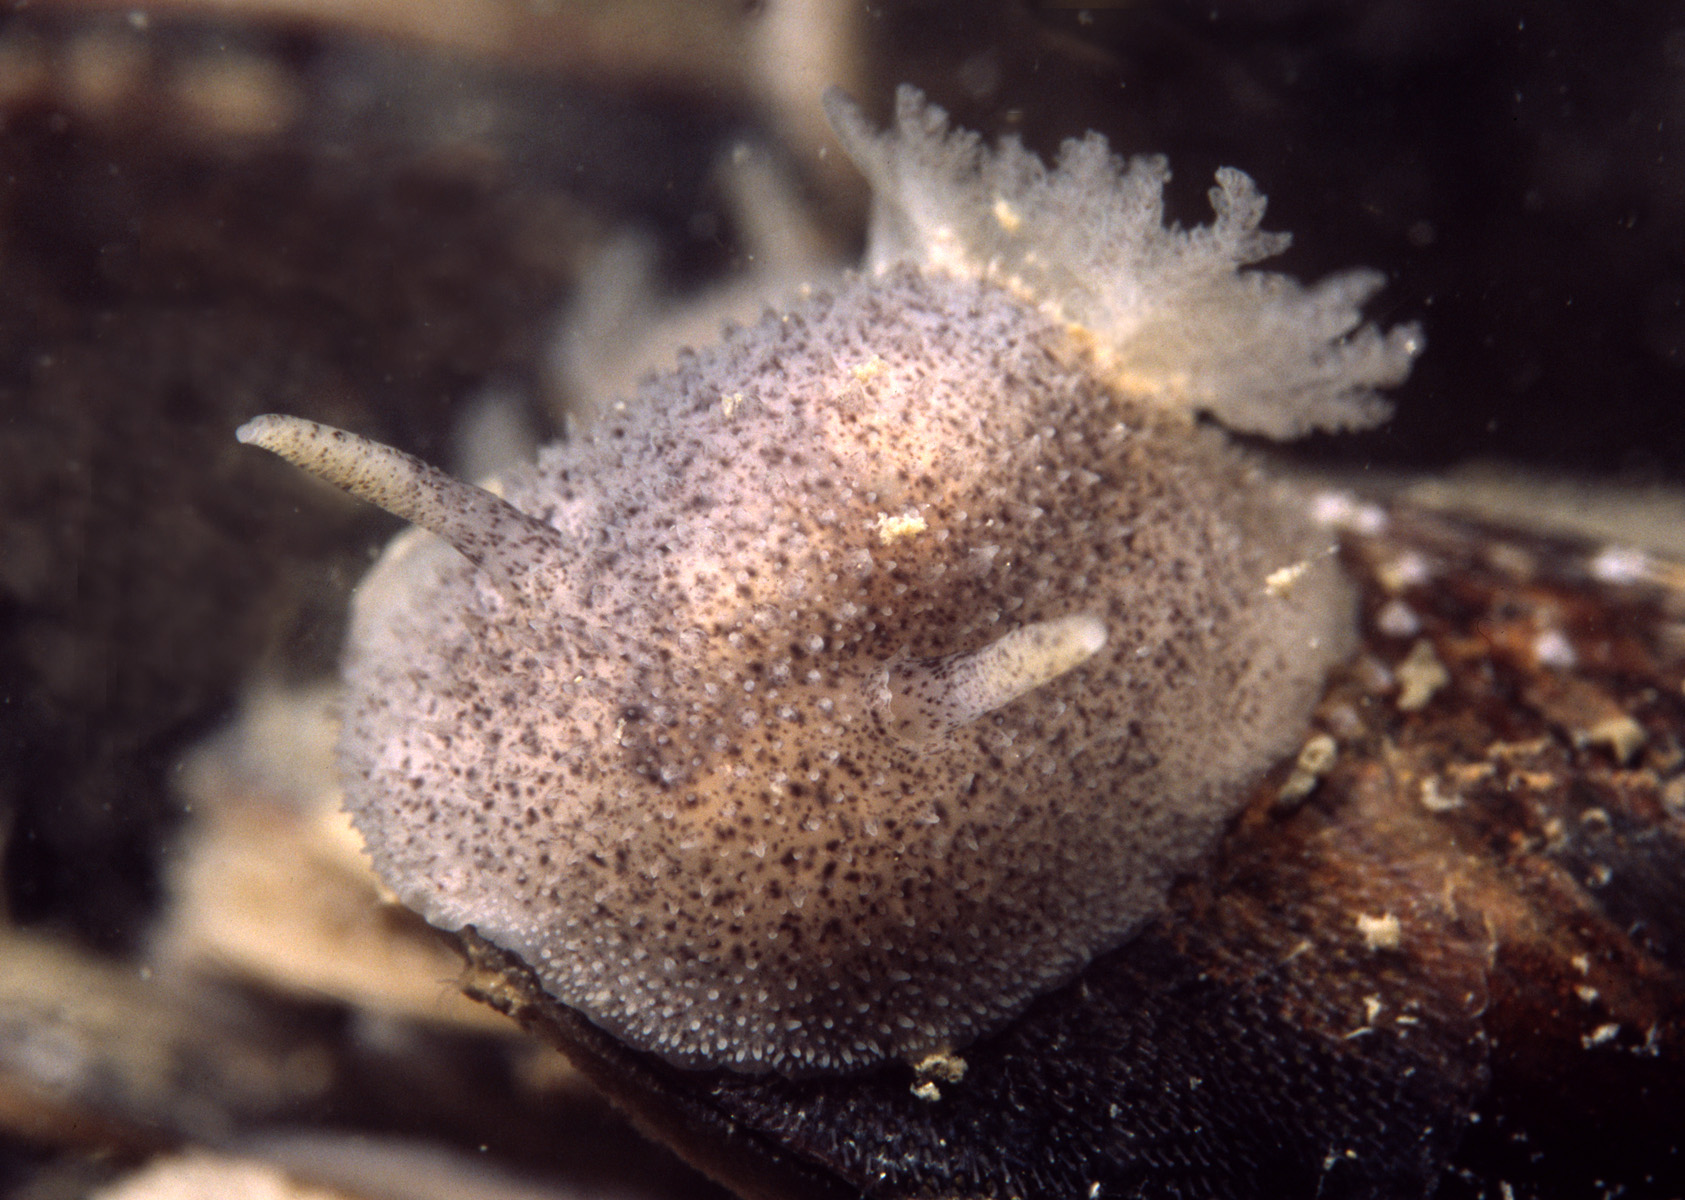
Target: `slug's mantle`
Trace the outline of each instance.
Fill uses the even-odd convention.
[[[1119,167],[1092,136],[1051,172],[1010,144],[992,157],[905,90],[896,131],[876,136],[833,97],[834,119],[880,194],[872,273],[687,358],[580,440],[551,446],[493,496],[386,448],[292,418],[259,418],[240,433],[446,538],[414,532],[396,540],[359,592],[345,667],[350,692],[342,751],[348,805],[386,882],[437,925],[475,928],[530,963],[551,993],[631,1044],[679,1064],[801,1074],[963,1048],[1154,915],[1173,877],[1199,860],[1256,775],[1298,744],[1326,672],[1350,639],[1349,590],[1290,497],[1191,415],[1197,408],[1268,433],[1371,422],[1381,411],[1369,387],[1402,378],[1419,338],[1354,329],[1372,279],[1350,275],[1313,288],[1239,269],[1281,243],[1256,231],[1263,204],[1237,172],[1223,176],[1213,228],[1165,230],[1157,206],[1162,166]],[[1047,216],[1057,210],[1100,223],[1080,236]]]

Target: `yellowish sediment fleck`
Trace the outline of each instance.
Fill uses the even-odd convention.
[[[1307,740],[1296,761],[1293,771],[1278,793],[1278,803],[1291,804],[1308,796],[1320,780],[1333,766],[1337,757],[1337,743],[1327,733],[1318,733]]]
[[[1455,810],[1462,806],[1462,796],[1455,790],[1441,791],[1438,779],[1431,775],[1422,780],[1420,788],[1420,803],[1425,810],[1431,813],[1443,813]]]
[[[934,1079],[950,1083],[957,1083],[963,1078],[967,1070],[967,1063],[963,1058],[949,1051],[938,1051],[924,1057],[915,1066],[915,1072],[922,1078]]]
[[[1403,712],[1415,712],[1423,708],[1437,692],[1451,681],[1450,674],[1439,659],[1431,642],[1426,639],[1416,641],[1406,659],[1399,667],[1397,673],[1401,688],[1397,701],[1397,708]]]
[[[1582,1046],[1587,1050],[1607,1043],[1615,1039],[1619,1033],[1620,1027],[1618,1023],[1607,1023],[1597,1027],[1589,1034],[1582,1037]]]
[[[877,520],[876,529],[881,543],[888,544],[922,533],[929,527],[923,516],[916,513],[894,515],[880,514]]]
[[[853,367],[851,372],[857,382],[866,383],[876,379],[885,373],[887,369],[885,362],[879,355],[873,355],[870,359]]]
[[[1591,745],[1607,749],[1620,764],[1628,764],[1644,745],[1648,737],[1647,732],[1639,722],[1626,714],[1617,714],[1597,722],[1577,739]]]
[[[1432,578],[1433,570],[1425,558],[1414,552],[1407,552],[1390,561],[1380,564],[1376,570],[1376,578],[1389,593],[1397,594],[1409,588],[1424,585]]]
[[[914,1064],[915,1080],[911,1087],[912,1094],[928,1103],[940,1100],[941,1094],[938,1083],[956,1084],[962,1080],[967,1070],[967,1063],[963,1058],[947,1050],[930,1053]]]
[[[1310,560],[1303,559],[1299,561],[1271,572],[1266,578],[1265,583],[1266,592],[1273,596],[1285,595],[1312,565]]]
[[[1399,949],[1402,941],[1402,926],[1398,917],[1390,912],[1375,916],[1359,913],[1355,919],[1356,927],[1367,949],[1373,952]]]

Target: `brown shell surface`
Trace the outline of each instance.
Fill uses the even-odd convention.
[[[1179,885],[1166,915],[1001,1032],[966,1051],[964,1076],[920,1079],[904,1066],[841,1079],[796,1081],[681,1071],[625,1049],[546,997],[516,963],[470,936],[471,989],[558,1043],[650,1128],[745,1196],[1068,1196],[1072,1195],[1572,1197],[1685,1194],[1685,751],[1685,596],[1679,569],[1661,561],[1396,507],[1371,509],[1343,533],[1345,559],[1364,590],[1365,647],[1330,684],[1316,718],[1338,753],[1306,796],[1287,762],[1257,789],[1209,873]]]

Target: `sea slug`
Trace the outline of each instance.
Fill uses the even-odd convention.
[[[341,755],[349,808],[382,875],[405,901],[445,928],[469,926],[530,962],[553,994],[629,1043],[681,1065],[804,1074],[962,1050],[1149,920],[1176,874],[1198,863],[1254,778],[1301,743],[1326,670],[1349,646],[1352,600],[1326,545],[1283,488],[1195,414],[1273,437],[1374,423],[1386,412],[1372,389],[1402,381],[1421,342],[1416,330],[1359,327],[1374,275],[1344,274],[1310,288],[1248,267],[1286,243],[1259,230],[1264,201],[1239,171],[1220,172],[1210,227],[1165,227],[1162,161],[1118,162],[1097,135],[1070,143],[1052,170],[1011,141],[991,151],[905,88],[892,130],[878,134],[845,99],[831,97],[833,121],[877,193],[869,264],[838,288],[687,357],[600,422],[484,491],[397,452],[296,418],[258,417],[239,434],[425,527],[398,538],[359,591],[344,668],[349,690]]]

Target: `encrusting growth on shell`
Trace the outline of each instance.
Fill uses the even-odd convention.
[[[360,589],[346,661],[349,694],[342,754],[348,806],[383,876],[405,901],[445,928],[468,925],[530,962],[554,995],[628,1042],[680,1065],[800,1074],[964,1049],[1150,919],[1175,875],[1200,860],[1253,778],[1300,744],[1324,675],[1352,636],[1349,588],[1293,498],[1190,412],[1248,413],[1259,361],[1297,353],[1266,400],[1284,411],[1241,425],[1279,431],[1364,423],[1380,411],[1368,385],[1402,377],[1416,336],[1354,330],[1365,281],[1310,288],[1238,270],[1280,242],[1255,230],[1262,204],[1229,175],[1215,228],[1165,230],[1155,208],[1163,169],[1121,171],[1093,138],[1052,173],[1011,145],[992,158],[905,91],[896,130],[879,136],[833,98],[833,115],[881,193],[874,270],[689,357],[592,428],[505,479],[506,502],[369,443],[289,423],[250,426],[265,443],[442,534],[401,536]],[[1076,262],[1047,233],[1049,196],[1135,214]],[[963,209],[1034,250],[1011,258],[953,215]],[[452,547],[522,585],[515,605]],[[1252,346],[1201,349],[1204,319]],[[1088,316],[1103,291],[1133,330]],[[1291,564],[1308,564],[1287,590],[1265,582]]]

